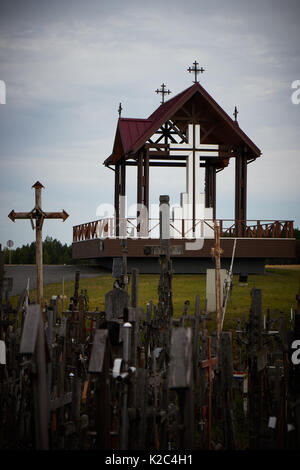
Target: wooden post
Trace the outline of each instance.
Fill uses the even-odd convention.
[[[49,448],[48,431],[48,407],[49,407],[46,363],[47,359],[46,354],[46,345],[43,319],[40,305],[29,305],[22,332],[20,347],[20,354],[27,355],[34,360],[36,368],[33,378],[34,415],[35,427],[35,446],[36,450],[46,450]]]
[[[220,270],[221,266],[220,257],[223,251],[220,246],[220,227],[214,219],[215,242],[215,246],[212,250],[212,253],[215,259],[215,266],[216,300],[217,324],[217,339],[219,340],[222,329],[222,324],[223,314],[221,298],[221,279]]]
[[[239,155],[236,157],[235,164],[236,162],[235,169],[235,220],[237,225],[236,230],[236,237],[243,237],[245,234],[245,230],[247,218],[247,158],[244,150],[240,149]]]
[[[217,357],[212,357],[211,344],[211,339],[210,335],[207,339],[207,359],[201,361],[201,368],[207,368],[207,379],[208,387],[207,391],[208,411],[207,437],[207,446],[209,450],[211,447],[211,437],[212,415],[212,393],[213,371],[213,366],[217,365]]]
[[[115,234],[118,238],[119,233],[120,209],[119,199],[120,193],[120,167],[119,163],[116,163],[115,168],[115,192],[114,196],[115,214]]]
[[[138,290],[139,274],[139,270],[135,268],[133,268],[132,271],[132,286],[131,299],[131,303],[132,307],[138,307]]]
[[[217,218],[216,217],[216,169],[213,165],[209,165],[205,167],[205,207],[209,208],[213,208],[213,219]]]

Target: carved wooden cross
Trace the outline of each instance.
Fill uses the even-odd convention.
[[[206,70],[205,69],[204,70],[202,66],[199,70],[197,67],[198,64],[199,66],[199,63],[195,61],[194,64],[193,62],[194,67],[189,67],[187,70],[190,72],[188,73],[194,72],[195,76],[195,79],[193,83],[198,83],[197,76],[197,75],[199,72],[202,73]]]
[[[165,103],[164,102],[164,95],[169,94],[172,92],[169,90],[165,90],[166,86],[164,83],[161,85],[161,90],[157,89],[156,92],[157,94],[160,93],[162,94],[162,99],[161,104]]]
[[[42,305],[43,291],[43,269],[42,246],[42,228],[44,219],[63,219],[64,222],[69,216],[63,209],[62,212],[45,212],[42,210],[41,197],[41,191],[44,186],[38,181],[31,187],[35,189],[35,206],[31,212],[20,212],[16,213],[13,209],[8,216],[14,223],[16,219],[30,219],[33,229],[36,228],[36,254],[37,276],[37,303]],[[35,227],[34,227],[34,218],[36,222]]]

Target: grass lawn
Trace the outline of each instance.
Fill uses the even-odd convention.
[[[276,308],[289,316],[291,308],[295,310],[297,303],[296,298],[300,285],[300,266],[292,266],[276,267],[267,266],[265,275],[248,275],[248,286],[239,286],[238,275],[234,276],[232,295],[228,301],[223,330],[228,330],[236,326],[236,319],[244,314],[248,314],[251,302],[250,292],[253,287],[262,288],[263,311],[267,312],[268,307],[273,312]],[[204,308],[206,284],[205,274],[193,275],[184,275],[178,274],[173,276],[173,293],[174,315],[178,316],[182,313],[185,300],[189,300],[191,304],[190,313],[194,311],[195,297],[199,293],[201,301],[201,308]],[[80,280],[80,289],[87,289],[90,302],[90,310],[94,310],[97,306],[100,310],[104,310],[105,293],[112,289],[113,279],[109,273],[98,277]],[[145,275],[139,276],[139,306],[146,308],[146,303],[152,300],[156,304],[158,299],[157,292],[159,275]],[[63,286],[59,283],[44,286],[44,299],[49,301],[52,295],[61,295]],[[64,309],[68,308],[69,299],[74,290],[74,282],[65,282],[65,294],[67,298]],[[16,306],[18,296],[11,298],[12,305]],[[29,292],[31,298],[35,299],[35,290]],[[213,328],[214,322],[210,322]]]

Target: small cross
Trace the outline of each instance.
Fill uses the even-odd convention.
[[[237,117],[238,113],[237,107],[235,106],[233,115],[235,119],[235,121],[237,121]]]
[[[157,94],[160,93],[162,94],[162,99],[161,104],[165,103],[164,102],[164,96],[165,94],[169,94],[172,92],[169,90],[165,90],[166,86],[164,83],[160,86],[162,87],[161,90],[157,89],[156,92]]]
[[[194,72],[195,74],[195,79],[193,83],[198,83],[197,76],[197,75],[199,72],[202,73],[206,70],[202,68],[204,67],[202,67],[199,69],[198,70],[197,65],[199,65],[199,63],[195,61],[193,64],[194,66],[193,68],[189,67],[187,70],[190,72],[188,73]]]
[[[118,111],[119,117],[121,117],[121,113],[123,108],[122,107],[121,103],[119,103],[119,106]]]

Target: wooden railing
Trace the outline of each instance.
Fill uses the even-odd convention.
[[[221,230],[221,237],[267,238],[293,238],[293,221],[273,220],[250,220],[246,221],[227,219],[218,219]],[[112,238],[116,238],[116,226],[114,218],[108,218],[78,225],[73,227],[73,242],[85,241],[95,239]],[[131,218],[126,218],[126,224],[119,224],[120,228],[125,226],[126,237],[131,238],[136,238],[140,237],[147,238],[155,238],[154,233],[158,230],[159,224],[159,219],[150,218],[142,227],[137,223],[137,219]],[[170,226],[174,234],[173,238],[183,238],[192,237],[191,221],[183,220],[170,221]],[[208,230],[214,230],[214,220],[204,220],[204,224]],[[194,227],[201,223],[201,220],[196,221]]]

